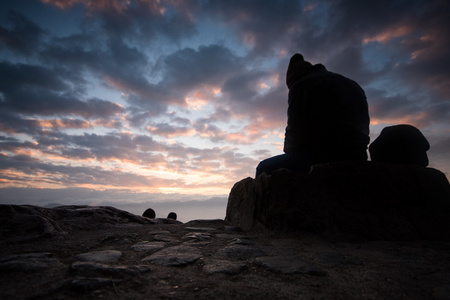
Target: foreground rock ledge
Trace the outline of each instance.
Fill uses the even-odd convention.
[[[0,205],[0,299],[183,299],[439,299],[450,299],[450,242],[434,241],[396,241],[332,242],[307,232],[280,233],[273,231],[247,231],[220,220],[196,220],[186,223],[165,219],[148,219],[110,207],[66,206],[49,209],[34,206]]]
[[[286,170],[281,170],[270,176],[264,174],[256,179],[246,178],[235,184],[230,193],[227,206],[226,221],[246,229],[266,229],[286,231],[307,231],[318,234],[324,238],[335,241],[344,240],[435,240],[450,241],[450,185],[444,174],[438,170],[413,166],[370,162],[346,162],[330,164],[316,165],[309,174],[302,174]]]

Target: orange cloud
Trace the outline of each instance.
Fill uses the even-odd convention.
[[[413,124],[414,126],[421,127],[425,127],[429,122],[429,114],[426,112],[421,112],[403,116],[404,117],[391,117],[379,118],[371,117],[370,125],[391,124]]]
[[[376,42],[384,44],[393,39],[396,38],[409,34],[413,29],[413,28],[407,25],[403,25],[393,28],[389,28],[373,36],[367,37],[363,39],[363,44],[367,44],[371,42]]]

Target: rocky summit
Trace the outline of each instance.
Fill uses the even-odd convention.
[[[450,241],[450,185],[445,175],[439,170],[411,165],[368,162],[342,162],[314,166],[309,174],[298,173],[284,169],[276,172],[270,176],[263,174],[256,179],[248,178],[236,183],[230,192],[225,220],[246,229],[266,228],[271,230],[290,231],[303,230],[315,233],[328,240],[337,241],[404,240],[404,241],[423,240]]]
[[[365,198],[348,198],[332,190],[339,187],[349,187],[343,184],[355,172],[365,173],[356,167],[347,167],[347,174],[341,166],[326,166],[328,174],[332,168],[343,178],[333,181],[323,174],[314,179],[305,179],[306,175],[290,174],[283,171],[269,178],[246,179],[236,184],[230,194],[226,220],[195,220],[185,224],[170,218],[156,219],[139,216],[112,207],[63,206],[50,209],[27,205],[0,205],[0,299],[450,299],[450,243],[440,232],[428,238],[422,236],[432,230],[440,230],[435,224],[445,224],[438,213],[429,227],[415,231],[409,227],[419,226],[423,220],[433,220],[429,215],[444,207],[422,200],[421,197],[412,198],[412,204],[403,206],[397,203],[390,205],[384,220],[397,229],[384,236],[378,233],[366,234],[381,225],[379,209],[386,208],[389,197],[377,205],[351,206],[358,201],[369,201],[371,195]],[[319,208],[331,203],[319,200],[331,197],[347,208],[332,207],[336,214],[344,214],[338,223],[327,208],[321,214],[315,205],[305,206],[305,211],[313,213],[319,225],[313,225],[299,214],[299,207],[291,207],[294,193],[287,188],[305,189]],[[268,201],[277,199],[303,222],[293,223],[294,218],[282,220],[269,219],[274,207]],[[434,180],[423,172],[411,173],[418,178],[414,185],[430,186],[433,181],[438,195],[440,172],[424,171],[434,175]],[[368,192],[362,182],[369,179],[360,174],[361,181],[354,182],[353,196],[361,192],[372,195],[374,200],[381,194],[375,190]],[[254,201],[244,206],[238,195],[245,195],[249,202],[253,197],[268,205],[269,211]],[[376,224],[370,229],[349,230],[358,219],[361,227]],[[350,212],[358,212],[346,227],[340,223],[352,215]],[[418,204],[424,216],[418,223],[413,218],[419,214]],[[394,179],[389,173],[378,174],[379,178]],[[236,211],[239,207],[244,213],[252,213],[247,218]],[[396,194],[389,186],[383,195]],[[281,226],[264,220],[280,220]],[[407,238],[399,238],[401,231],[409,234]],[[306,188],[304,180],[308,180],[313,186]],[[291,215],[282,212],[282,219]],[[400,218],[394,222],[393,215]]]

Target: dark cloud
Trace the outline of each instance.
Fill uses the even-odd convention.
[[[300,1],[290,1],[282,0],[272,1],[268,0],[258,1],[234,1],[212,1],[206,2],[203,8],[204,12],[222,20],[227,26],[234,27],[242,42],[252,47],[251,56],[273,56],[280,47],[284,48],[285,44],[289,39],[287,33],[290,33],[295,25],[296,21],[302,18],[302,7]]]
[[[88,118],[97,117],[104,118],[122,112],[122,108],[116,104],[100,99],[90,99],[83,101],[76,98],[77,93],[72,90],[69,84],[65,83],[58,75],[55,71],[44,67],[20,64],[5,63],[0,63],[0,91],[2,94],[2,100],[0,103],[1,110],[33,115],[78,115]]]
[[[176,52],[166,57],[164,61],[166,70],[164,82],[168,88],[184,91],[195,88],[201,85],[215,85],[220,84],[229,76],[238,72],[242,69],[242,61],[227,48],[219,45],[212,45],[208,46],[200,46],[198,50],[190,48],[186,48]]]
[[[36,48],[40,46],[41,42],[47,32],[37,24],[33,22],[21,13],[14,10],[9,10],[6,14],[6,19],[7,23],[6,27],[0,26],[0,49],[4,47],[8,49],[13,52],[17,52],[24,55],[31,55],[36,52]],[[3,47],[1,47],[2,43]]]

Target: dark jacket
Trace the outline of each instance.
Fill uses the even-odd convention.
[[[290,86],[288,102],[288,117],[284,145],[284,152],[290,154],[298,153],[304,155],[313,163],[322,163],[335,161],[356,160],[367,160],[367,146],[369,142],[369,125],[370,121],[365,93],[357,83],[341,75],[327,71],[323,65],[319,64],[309,68],[307,72]]]

